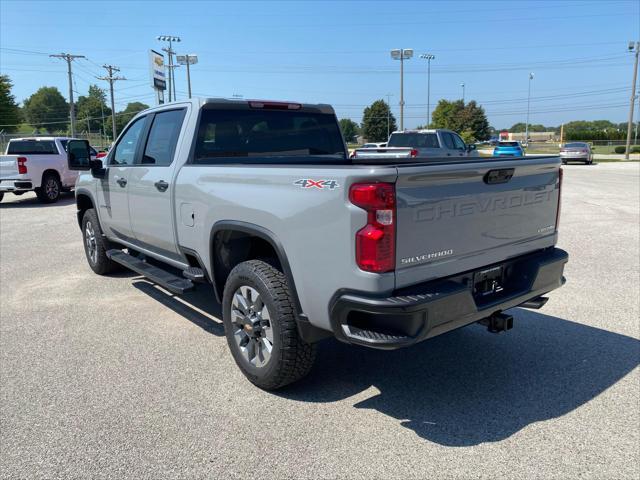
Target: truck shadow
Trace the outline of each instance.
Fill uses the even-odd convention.
[[[639,364],[640,341],[630,337],[522,309],[515,309],[514,329],[503,335],[488,334],[483,327],[476,325],[449,333],[407,349],[385,352],[350,346],[331,340],[320,343],[317,366],[310,376],[276,394],[292,400],[322,403],[340,401],[374,387],[381,393],[354,404],[355,409],[373,409],[392,417],[424,439],[446,446],[471,446],[505,439],[532,423],[563,416],[591,400],[625,376]]]
[[[62,192],[59,199],[57,202],[48,204],[41,203],[33,193],[28,192],[19,196],[11,194],[6,194],[0,203],[0,209],[25,208],[51,208],[68,206],[75,203],[75,196],[73,192]]]
[[[198,285],[196,289],[181,296],[177,296],[160,289],[150,282],[142,277],[137,278],[132,283],[134,287],[175,312],[201,328],[207,332],[217,336],[224,336],[224,328],[221,320],[222,316],[221,305],[215,300],[215,294],[210,285]]]

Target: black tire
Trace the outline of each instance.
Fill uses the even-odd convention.
[[[251,260],[239,264],[232,270],[225,284],[223,299],[223,320],[228,344],[237,365],[250,382],[264,390],[274,390],[301,379],[309,373],[315,360],[316,352],[316,345],[307,343],[300,338],[296,324],[294,304],[286,278],[283,273],[262,260]],[[243,316],[240,310],[233,306],[234,298],[241,288],[249,287],[259,294],[259,298],[254,300],[251,310],[255,318],[260,319],[255,323],[263,326],[255,328],[249,327],[241,328],[234,321],[242,316],[247,321],[248,316]],[[247,343],[243,350],[241,337],[249,342],[264,343],[269,328],[272,342],[269,356],[263,365],[257,365],[261,360],[256,353],[255,364],[249,357],[251,348]],[[267,322],[252,309],[257,303],[266,307],[269,320]],[[232,321],[232,307],[234,311],[234,318]],[[258,328],[262,330],[257,333]]]
[[[119,269],[119,264],[112,261],[106,256],[106,251],[111,248],[110,244],[102,234],[97,215],[94,209],[89,209],[84,212],[82,223],[82,227],[83,243],[86,257],[90,267],[96,274],[103,275],[115,271]],[[91,251],[90,243],[96,249]]]
[[[20,196],[24,194],[26,192],[24,191],[14,191],[13,194],[17,196]]]
[[[61,192],[62,186],[58,176],[54,173],[48,173],[43,176],[42,186],[35,189],[35,192],[39,201],[43,203],[54,203],[58,201]]]
[[[4,193],[2,192],[0,192],[0,202],[1,202],[4,196]]]

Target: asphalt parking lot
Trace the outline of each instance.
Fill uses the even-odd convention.
[[[183,299],[173,297],[129,272],[106,277],[95,276],[86,263],[71,194],[55,205],[42,206],[31,193],[18,197],[7,194],[0,206],[0,478],[98,477],[103,478],[496,478],[640,478],[639,203],[640,163],[565,166],[560,246],[570,252],[566,283],[541,311],[514,310],[514,330],[494,336],[477,324],[400,351],[380,352],[327,341],[321,345],[316,367],[307,379],[275,394],[261,391],[245,380],[228,352],[214,296],[204,287]]]

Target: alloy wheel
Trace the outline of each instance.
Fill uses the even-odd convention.
[[[234,327],[234,338],[239,349],[244,358],[252,365],[259,368],[264,367],[270,361],[274,340],[270,313],[257,290],[249,286],[240,286],[233,295],[231,309],[231,322]]]

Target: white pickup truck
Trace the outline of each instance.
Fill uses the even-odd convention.
[[[9,141],[5,155],[0,156],[0,202],[6,192],[21,195],[28,191],[34,191],[41,202],[46,203],[52,203],[58,200],[61,192],[73,188],[77,179],[78,173],[69,169],[67,165],[66,145],[70,137],[31,137],[13,139]],[[98,153],[91,147],[92,159]]]

